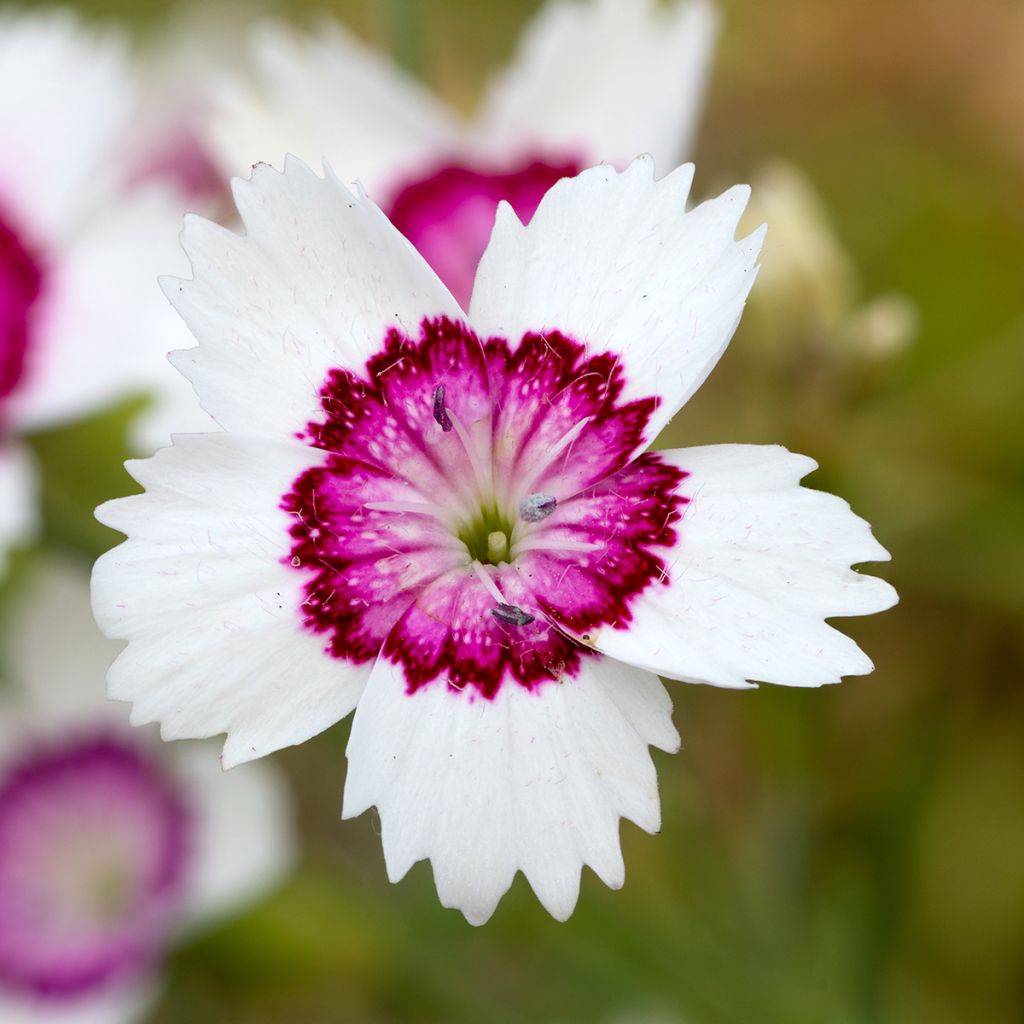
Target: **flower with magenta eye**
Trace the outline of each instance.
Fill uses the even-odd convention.
[[[106,633],[130,642],[109,675],[111,695],[133,701],[134,722],[160,721],[165,739],[226,734],[223,761],[228,767],[313,736],[354,709],[343,816],[377,805],[389,877],[397,880],[419,859],[430,858],[441,901],[482,923],[521,869],[549,912],[563,919],[573,910],[584,863],[612,887],[624,881],[617,822],[624,816],[651,832],[660,826],[657,784],[648,746],[677,749],[670,699],[658,676],[739,688],[755,680],[808,687],[872,670],[858,646],[823,620],[878,611],[896,600],[890,586],[849,566],[888,555],[841,499],[798,486],[814,462],[776,447],[729,445],[665,451],[645,450],[711,371],[732,336],[753,280],[763,232],[733,239],[748,192],[742,186],[686,211],[691,165],[655,182],[649,158],[621,172],[598,166],[552,187],[527,227],[503,204],[465,314],[415,250],[369,200],[289,159],[282,174],[264,166],[234,188],[245,235],[190,218],[182,238],[195,274],[165,289],[201,344],[174,356],[223,433],[188,436],[129,469],[147,492],[101,506],[99,517],[129,538],[96,563],[93,610]]]
[[[324,24],[311,35],[275,23],[262,26],[253,39],[247,68],[220,77],[210,91],[213,110],[206,130],[208,145],[226,175],[247,172],[253,162],[290,153],[315,166],[325,157],[345,181],[358,178],[395,225],[414,243],[460,304],[468,302],[478,261],[486,247],[498,202],[504,198],[525,222],[554,181],[603,161],[622,167],[638,153],[649,152],[659,167],[674,167],[689,155],[701,108],[717,25],[716,11],[706,0],[549,0],[529,25],[511,63],[494,79],[477,113],[468,121],[338,25]]]
[[[209,743],[161,744],[153,730],[130,730],[123,709],[104,699],[103,676],[117,648],[97,631],[90,614],[87,577],[69,564],[49,564],[34,573],[1,637],[8,662],[0,695],[0,1019],[6,1024],[122,1024],[141,1019],[159,991],[159,967],[169,947],[189,933],[246,905],[282,879],[294,857],[293,823],[285,786],[271,763],[251,764],[238,774],[221,772],[215,746]],[[55,624],[59,625],[60,643],[54,644]]]
[[[171,191],[153,182],[128,191],[122,178],[133,120],[134,80],[127,42],[118,33],[84,26],[69,11],[28,12],[0,11],[0,488],[0,578],[4,575],[6,549],[31,536],[35,523],[35,471],[28,448],[19,441],[22,433],[71,421],[143,391],[159,391],[158,416],[148,416],[140,433],[145,447],[164,440],[160,419],[168,407],[179,418],[195,401],[166,365],[165,352],[187,336],[154,285],[153,277],[176,257],[175,232],[182,208]]]

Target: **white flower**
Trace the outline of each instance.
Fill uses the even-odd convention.
[[[189,5],[171,8],[162,18],[158,32],[149,32],[137,60],[139,75],[139,114],[127,145],[126,164],[129,182],[168,181],[189,201],[189,208],[215,218],[231,207],[227,179],[215,162],[205,141],[205,127],[210,115],[209,77],[229,66],[241,66],[245,43],[238,33],[236,13],[220,5]]]
[[[56,1024],[111,1024],[138,1019],[156,992],[158,963],[168,946],[185,932],[250,902],[282,877],[293,857],[292,825],[283,782],[268,763],[225,774],[211,744],[193,743],[167,748],[155,735],[129,729],[120,708],[104,698],[102,678],[117,648],[98,633],[90,617],[86,577],[68,566],[51,565],[38,577],[12,622],[8,639],[13,690],[4,690],[0,710],[0,1019],[9,1024],[52,1021]]]
[[[506,199],[525,221],[554,181],[601,161],[623,166],[638,153],[649,152],[661,169],[677,166],[689,153],[709,68],[718,17],[706,0],[674,0],[663,7],[654,0],[551,0],[531,24],[511,65],[495,80],[475,118],[467,121],[339,27],[327,25],[310,37],[279,25],[265,25],[254,38],[251,73],[228,76],[218,91],[209,144],[227,174],[248,174],[252,164],[291,153],[316,167],[324,157],[346,182],[358,175],[368,192],[418,248],[460,302],[467,303],[476,267],[486,245],[499,199]]]
[[[840,499],[798,486],[815,463],[777,447],[735,445],[641,453],[714,368],[738,322],[764,232],[733,240],[748,191],[741,186],[686,212],[692,165],[655,182],[649,157],[620,172],[602,165],[553,186],[526,227],[502,204],[467,315],[374,203],[288,159],[283,175],[264,165],[234,188],[245,236],[191,217],[183,235],[195,279],[167,282],[167,292],[201,343],[174,356],[224,433],[186,437],[130,469],[147,493],[103,505],[99,518],[130,538],[96,563],[93,609],[107,634],[130,641],[108,676],[113,697],[134,701],[133,722],[160,721],[165,739],[227,734],[223,757],[228,767],[309,738],[354,709],[343,816],[378,806],[389,877],[399,879],[417,859],[431,858],[441,901],[482,923],[520,868],[553,916],[572,913],[583,863],[613,887],[624,881],[617,822],[625,816],[652,833],[660,826],[657,784],[647,745],[676,750],[670,700],[657,676],[741,688],[751,679],[807,687],[870,671],[871,662],[825,618],[878,611],[896,600],[889,585],[848,567],[888,555]]]
[[[118,158],[131,125],[132,81],[125,46],[119,37],[85,29],[67,12],[31,14],[0,13],[0,265],[0,577],[9,545],[27,538],[34,523],[33,474],[27,451],[16,442],[18,432],[73,419],[134,393],[163,388],[177,409],[191,401],[188,390],[165,365],[165,352],[182,343],[182,329],[152,280],[174,258],[180,206],[169,193],[151,187],[125,195]],[[160,437],[150,429],[147,440]]]

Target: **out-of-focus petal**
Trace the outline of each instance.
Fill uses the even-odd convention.
[[[109,702],[103,681],[119,647],[102,635],[91,613],[87,567],[55,560],[37,565],[12,606],[6,624],[6,643],[11,681],[16,684],[25,713],[37,727],[71,722],[88,724],[95,718],[125,719],[124,708]]]
[[[411,165],[453,146],[462,132],[455,117],[425,89],[337,24],[326,22],[310,35],[275,22],[256,29],[252,44],[252,67],[247,75],[225,76],[216,93],[208,140],[226,175],[247,176],[252,165],[263,160],[279,167],[285,154],[292,154],[316,167],[326,158],[344,182],[359,179],[379,202]]]
[[[197,926],[228,914],[257,899],[283,878],[296,856],[295,828],[290,800],[283,778],[272,763],[264,762],[241,765],[226,772],[222,766],[216,744],[208,742],[182,742],[166,748],[176,774],[189,797],[195,817],[193,865],[185,892],[184,926]]]
[[[32,344],[24,377],[4,408],[15,424],[27,429],[65,421],[103,407],[129,394],[156,394],[181,387],[165,357],[170,350],[188,342],[190,336],[158,288],[158,274],[184,265],[178,241],[182,210],[170,193],[152,189],[126,198],[89,220],[50,267],[37,313]]]
[[[65,239],[115,179],[112,155],[121,143],[132,101],[132,79],[125,42],[117,33],[87,29],[68,11],[29,13],[10,11],[0,13],[0,180],[0,203],[32,232],[46,241]]]
[[[158,991],[154,985],[134,985],[117,989],[116,991],[69,1000],[37,998],[17,995],[0,989],[0,1020],[5,1024],[132,1024],[143,1019],[155,1001]]]
[[[34,468],[28,451],[23,447],[10,443],[0,443],[0,580],[6,571],[8,551],[18,544],[29,540],[35,531],[36,521],[36,488]]]
[[[642,153],[650,153],[662,175],[689,156],[701,109],[718,24],[716,10],[704,0],[677,0],[664,6],[652,0],[550,0],[526,32],[514,62],[495,80],[476,124],[475,143],[485,155],[508,145],[509,140],[538,151],[584,153],[588,164],[607,161],[621,166]]]

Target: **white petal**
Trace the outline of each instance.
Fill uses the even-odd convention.
[[[812,460],[776,446],[724,445],[660,452],[661,457],[689,473],[679,490],[690,499],[676,528],[678,544],[663,555],[667,568],[667,585],[652,584],[632,603],[633,621],[624,629],[609,628],[590,634],[593,645],[606,654],[670,678],[737,688],[758,681],[797,686],[815,686],[870,672],[874,666],[853,641],[824,622],[828,617],[872,614],[892,606],[898,599],[889,583],[851,570],[851,564],[890,558],[863,521],[838,497],[798,486],[800,479],[817,466]]]
[[[254,163],[264,161],[278,165],[287,152],[316,167],[326,158],[344,181],[361,180],[376,200],[383,201],[398,179],[433,154],[442,155],[453,147],[462,131],[454,115],[426,90],[385,57],[374,52],[337,24],[326,22],[312,35],[276,23],[266,24],[257,29],[252,40],[250,73],[226,78],[215,92],[215,112],[210,125],[210,144],[228,175],[246,173]]]
[[[10,401],[10,415],[20,426],[29,428],[73,418],[127,396],[173,387],[174,370],[167,364],[167,351],[190,341],[188,333],[159,289],[157,275],[184,263],[177,242],[181,217],[180,204],[167,192],[152,190],[125,197],[101,215],[92,216],[68,243],[50,269],[37,321],[37,333],[27,374]]]
[[[241,765],[229,771],[223,770],[215,744],[198,742],[174,744],[169,750],[175,774],[181,779],[198,818],[194,852],[194,866],[188,882],[186,924],[199,925],[242,908],[281,881],[296,857],[295,825],[289,795],[283,777],[271,761]]]
[[[113,991],[74,999],[23,997],[0,990],[0,1020],[5,1024],[129,1024],[142,1020],[155,1001],[158,992],[153,985],[136,985],[117,988]]]
[[[409,695],[401,671],[382,657],[377,663],[355,717],[347,752],[349,765],[342,816],[353,817],[375,804],[380,812],[384,852],[390,880],[398,881],[415,861],[430,858],[441,904],[460,909],[473,925],[486,921],[520,869],[550,913],[562,921],[571,914],[577,899],[582,865],[587,864],[612,888],[621,887],[624,873],[618,834],[620,816],[653,833],[659,829],[660,819],[656,774],[647,745],[673,750],[679,748],[668,696],[657,677],[604,659],[585,659],[579,677],[544,686],[535,694],[507,681],[493,700],[469,698],[435,682]]]
[[[480,117],[478,145],[486,153],[516,143],[543,151],[581,153],[587,163],[608,162],[622,166],[641,153],[650,153],[664,173],[689,154],[703,99],[718,21],[715,10],[703,0],[677,0],[667,7],[650,0],[591,0],[549,0],[524,36],[513,64],[494,82]]]
[[[9,11],[0,14],[0,180],[0,207],[44,242],[64,237],[111,181],[114,169],[111,152],[125,130],[132,94],[126,44],[119,35],[85,28],[70,11],[24,14]]]
[[[424,316],[463,316],[456,303],[413,248],[366,197],[351,195],[330,173],[323,180],[298,160],[290,159],[282,174],[265,165],[255,168],[250,182],[234,182],[235,199],[248,234],[242,237],[199,218],[188,217],[182,241],[193,266],[193,281],[165,280],[165,290],[201,344],[173,355],[174,364],[193,382],[205,409],[227,430],[288,439],[322,414],[318,396],[330,368],[342,366],[357,370],[382,346],[389,327],[415,332]]]
[[[0,443],[0,580],[5,575],[8,551],[15,546],[29,540],[35,531],[37,521],[35,472],[27,449],[11,444]]]
[[[646,438],[649,442],[702,383],[730,341],[754,278],[763,229],[738,242],[733,236],[750,191],[741,185],[684,213],[693,172],[690,164],[655,182],[650,158],[641,158],[620,174],[610,167],[595,167],[553,186],[526,228],[507,205],[500,206],[494,232],[477,274],[470,311],[472,325],[483,337],[494,333],[516,341],[526,331],[560,330],[587,344],[593,352],[608,351],[620,356],[625,378],[623,400],[659,395],[661,402],[648,425]]]
[[[133,702],[132,724],[160,721],[164,739],[203,738],[227,731],[223,760],[226,768],[310,738],[351,712],[371,669],[347,664],[324,654],[325,641],[304,630],[296,613],[304,599],[302,576],[281,563],[289,554],[289,517],[279,506],[297,476],[324,456],[302,445],[212,434],[176,436],[174,445],[127,467],[148,492],[103,504],[96,514],[102,522],[129,535],[129,539],[97,561],[93,576],[93,608],[101,628],[109,636],[130,641],[109,672],[110,696]]]

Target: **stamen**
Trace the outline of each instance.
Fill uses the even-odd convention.
[[[555,510],[557,506],[557,499],[553,496],[537,492],[529,495],[519,503],[519,512],[522,519],[528,522],[538,522],[550,516]]]
[[[492,615],[504,624],[518,626],[525,626],[535,621],[535,616],[516,606],[506,602],[490,574],[479,561],[472,562],[472,567],[486,589],[496,601],[496,606],[490,610]]]
[[[561,453],[572,444],[589,423],[593,417],[588,416],[579,421],[563,435],[533,467],[526,480],[524,489],[529,490]]]
[[[427,502],[417,502],[413,501],[407,502],[372,501],[364,503],[363,508],[373,511],[416,514],[442,518],[446,517],[446,512],[441,506]]]
[[[491,614],[502,623],[515,626],[525,626],[535,621],[535,616],[514,605],[502,603],[491,609]]]
[[[450,418],[446,409],[445,414],[461,441],[472,468],[478,487],[482,493],[489,493],[493,490],[492,481],[491,466],[488,453],[486,461],[481,457],[481,453],[474,444],[465,427],[454,412],[450,412]]]
[[[603,546],[598,543],[557,539],[548,539],[542,536],[527,537],[515,543],[513,553],[517,555],[521,552],[531,550],[562,552],[574,551],[579,552],[589,552],[598,550]]]
[[[490,574],[478,560],[474,560],[471,565],[484,587],[499,605],[506,603],[504,596],[497,587],[493,579]]]
[[[433,416],[435,420],[442,428],[443,432],[450,432],[452,429],[452,423],[448,415],[445,405],[445,384],[438,384],[433,393]]]

